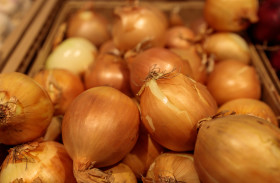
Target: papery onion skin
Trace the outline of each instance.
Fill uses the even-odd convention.
[[[209,121],[202,121],[198,131],[198,135],[194,152],[194,162],[201,182],[212,183],[241,183],[239,182],[250,183],[252,182],[257,183],[270,182],[279,183],[280,169],[280,144],[280,132],[279,128],[263,119],[254,116],[241,114],[243,115],[234,115],[222,117],[219,117]]]
[[[263,101],[255,99],[247,98],[240,98],[238,99],[234,99],[227,102],[218,108],[218,112],[228,111],[229,112],[234,112],[237,114],[247,114],[256,116],[264,119],[278,126],[277,118],[275,113],[274,112],[270,107],[270,106]]]
[[[245,98],[260,99],[261,95],[261,84],[256,69],[252,66],[248,65],[244,63],[233,60],[227,60],[216,64],[213,71],[210,74],[207,81],[207,87],[210,92],[213,96],[219,105],[221,105],[227,101],[239,98]]]
[[[193,154],[183,153],[167,152],[160,155],[159,155],[151,165],[147,173],[146,177],[143,177],[142,179],[144,183],[157,182],[177,182],[196,183],[200,183],[200,181],[194,165]]]
[[[64,116],[62,126],[62,138],[67,151],[74,162],[74,173],[76,178],[80,178],[94,167],[104,167],[112,165],[120,161],[126,154],[132,150],[137,140],[140,120],[139,117],[139,111],[134,101],[130,98],[118,90],[111,87],[101,86],[89,89],[80,94],[72,103]]]
[[[163,46],[164,43],[163,38],[166,28],[166,23],[162,21],[162,18],[152,9],[146,6],[128,6],[130,5],[122,7],[116,7],[114,12],[117,18],[114,22],[112,29],[112,35],[114,43],[118,49],[122,51],[126,51],[135,48],[139,44],[145,41],[149,41],[151,47],[159,46]]]
[[[232,32],[245,30],[251,23],[256,23],[258,20],[258,14],[257,16],[259,4],[257,0],[226,0],[228,1],[220,0],[206,0],[203,11],[204,13],[204,17],[207,23],[213,28],[218,31],[227,31]]]
[[[51,100],[48,94],[37,82],[30,77],[24,74],[16,72],[9,73],[0,74],[0,112],[1,116],[0,123],[0,143],[11,145],[15,145],[31,141],[42,136],[45,132],[47,128],[51,121],[54,111],[53,105]]]
[[[180,73],[174,73],[161,79],[152,79],[145,83],[145,87],[141,94],[140,99],[141,118],[144,125],[147,130],[151,135],[151,137],[161,145],[166,148],[173,151],[186,151],[193,150],[196,137],[196,131],[195,127],[198,121],[201,119],[215,114],[217,110],[217,106],[216,102],[205,86]]]
[[[190,48],[193,43],[195,36],[194,32],[189,28],[185,26],[175,26],[166,30],[165,39],[165,47],[170,48]]]
[[[94,63],[91,65],[89,67],[86,71],[84,75],[84,81],[86,89],[87,89],[98,86],[109,86],[117,89],[129,96],[133,96],[130,88],[129,77],[129,70],[126,63],[124,59],[123,59],[119,56],[111,54],[100,54],[102,55],[98,55]]]
[[[82,81],[78,76],[71,72],[65,69],[59,69],[53,68],[55,69],[44,69],[37,72],[33,77],[33,79],[39,83],[48,93],[53,103],[54,107],[54,115],[63,115],[67,109],[70,104],[74,99],[77,96],[85,90],[84,85]]]
[[[146,50],[129,59],[128,65],[130,73],[130,84],[132,91],[135,95],[138,93],[145,81],[145,80],[149,74],[152,70],[152,69],[156,69],[158,71],[167,73],[172,71],[175,72],[182,73],[189,76],[192,76],[192,70],[190,64],[186,61],[185,61],[179,56],[169,50],[165,48],[154,47]]]
[[[214,57],[215,61],[221,61],[229,59],[234,59],[244,63],[248,64],[251,62],[251,58],[248,44],[244,38],[239,35],[235,33],[229,32],[222,32],[220,33],[215,33],[207,37],[203,44],[203,47],[207,54],[212,54]]]
[[[0,183],[21,182],[48,182],[65,183],[63,182],[75,183],[76,181],[73,174],[72,161],[65,149],[63,145],[57,142],[51,141],[46,142],[33,142],[14,147],[9,150],[9,154],[6,158],[2,165],[0,175]]]

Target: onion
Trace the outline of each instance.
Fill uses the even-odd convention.
[[[213,54],[216,61],[220,61],[228,59],[234,59],[244,63],[249,64],[251,58],[249,48],[247,43],[244,38],[237,34],[228,32],[223,32],[225,33],[215,33],[207,37],[204,43],[203,42],[203,47],[205,50],[207,54]]]
[[[207,76],[206,64],[203,63],[202,60],[201,56],[198,53],[194,45],[191,47],[187,49],[177,48],[170,48],[171,51],[180,56],[183,60],[187,60],[191,67],[191,68],[193,75],[193,79],[199,82],[204,84],[206,82]]]
[[[122,53],[118,50],[114,44],[113,40],[109,40],[107,41],[102,43],[102,45],[100,46],[98,54],[100,55],[103,54],[114,53],[116,55],[121,56]]]
[[[220,117],[207,121],[202,121],[200,124],[196,143],[194,153],[194,163],[201,182],[214,183],[253,183],[251,182],[258,183],[270,182],[279,183],[280,169],[280,132],[279,128],[263,119],[249,115],[229,115],[231,116]]]
[[[151,47],[158,46],[163,46],[164,34],[166,30],[166,22],[162,21],[162,17],[155,12],[154,8],[150,8],[146,6],[134,5],[128,5],[126,6],[120,6],[115,8],[114,12],[116,16],[113,26],[112,31],[113,39],[114,43],[118,49],[122,51],[126,51],[135,48],[139,44],[143,42],[148,41]]]
[[[98,56],[97,55],[96,61],[91,65],[89,67],[86,71],[84,76],[84,80],[85,86],[87,89],[98,86],[109,86],[117,89],[129,96],[132,96],[129,80],[129,71],[126,63],[121,57],[111,54],[102,54]]]
[[[193,43],[195,36],[194,32],[189,28],[185,26],[175,26],[168,29],[167,30],[165,36],[165,47],[170,48],[189,48]]]
[[[181,153],[168,152],[160,155],[159,155],[151,165],[149,169],[146,177],[142,179],[144,183],[157,182],[175,182],[196,183],[200,183],[198,175],[195,169],[194,165],[193,154]]]
[[[6,158],[1,167],[0,180],[1,183],[20,182],[48,182],[65,183],[63,182],[71,183],[75,183],[76,181],[73,174],[72,161],[62,144],[51,141],[46,142],[34,142],[17,146],[9,150],[9,154]]]
[[[39,83],[48,93],[51,99],[54,106],[54,115],[63,115],[74,98],[84,91],[84,86],[82,81],[78,76],[71,72],[65,69],[61,69],[55,68],[53,69],[47,69],[49,70],[44,69],[37,72],[33,77],[33,79]]]
[[[82,75],[91,63],[95,61],[95,58],[97,53],[97,49],[95,45],[94,45],[89,41],[83,38],[68,38],[62,42],[53,50],[47,58],[46,60],[45,67],[46,69],[59,68],[68,70],[80,76]]]
[[[67,151],[73,160],[74,174],[78,182],[90,182],[90,175],[95,173],[99,167],[104,167],[112,165],[120,161],[126,154],[130,152],[136,143],[138,137],[139,119],[139,111],[134,101],[130,98],[118,90],[111,87],[101,86],[89,89],[85,91],[76,98],[65,113],[62,124],[62,138]]]
[[[275,114],[271,108],[264,102],[256,99],[244,98],[240,98],[238,99],[234,99],[227,102],[218,108],[218,112],[227,111],[234,112],[237,114],[248,114],[256,116],[264,119],[278,126],[277,118]]]
[[[109,28],[109,24],[107,20],[103,15],[98,13],[93,10],[93,8],[89,8],[87,9],[81,9],[73,13],[70,17],[67,23],[67,27],[66,36],[69,37],[81,37],[86,39],[92,42],[93,45],[99,46],[110,38]]]
[[[257,73],[255,68],[244,63],[238,61],[232,60],[227,60],[216,64],[213,71],[209,75],[207,83],[207,87],[210,92],[213,96],[219,105],[231,100],[239,98],[245,98],[260,99],[261,95],[261,84]]]
[[[217,110],[216,102],[210,94],[205,86],[180,73],[168,73],[164,74],[158,73],[158,76],[153,76],[147,81],[143,87],[143,90],[140,97],[141,118],[144,125],[151,137],[161,145],[166,148],[173,151],[184,151],[193,150],[196,137],[196,131],[195,127],[197,122],[201,119],[215,114]],[[150,74],[156,75],[154,72]]]
[[[184,21],[182,16],[180,15],[181,9],[179,6],[175,6],[177,7],[173,7],[169,14],[169,27],[177,26],[181,26],[184,25]]]
[[[258,20],[258,16],[257,14],[259,5],[258,0],[226,0],[228,1],[222,0],[206,0],[204,7],[204,17],[207,23],[213,28],[218,31],[239,31],[244,30],[252,23],[256,23]]]
[[[158,155],[159,156],[164,150],[164,148],[154,141],[147,132],[141,124],[140,129],[140,131],[138,140],[132,151],[128,153],[122,161],[122,163],[123,163],[129,166],[136,176],[140,181],[141,177],[145,176],[147,171],[152,163]]]
[[[10,145],[14,145],[24,143],[33,140],[42,136],[45,132],[47,128],[51,121],[54,111],[52,103],[50,98],[47,92],[34,80],[30,77],[21,73],[13,72],[7,73],[0,74],[0,132],[0,143]]]
[[[139,91],[144,83],[145,80],[153,68],[154,69],[155,69],[162,72],[170,72],[170,71],[183,73],[183,74],[187,75],[192,76],[192,72],[190,64],[186,61],[182,60],[179,56],[169,50],[164,48],[155,47],[146,50],[138,54],[134,57],[130,58],[128,58],[129,60],[128,64],[130,72],[130,85],[133,92],[136,95]]]

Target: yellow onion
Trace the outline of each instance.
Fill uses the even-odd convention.
[[[221,117],[217,117],[211,120],[201,121],[198,130],[198,134],[194,152],[194,163],[201,182],[210,183],[260,183],[271,182],[276,183],[280,183],[280,131],[278,127],[261,118],[249,115],[239,114],[241,115],[232,115]]]
[[[255,99],[247,98],[240,98],[238,99],[234,99],[227,102],[218,108],[218,112],[228,111],[229,112],[233,112],[237,114],[247,114],[254,115],[258,117],[262,118],[278,126],[277,118],[276,115],[269,105],[267,104],[263,101]]]
[[[196,131],[195,127],[198,121],[201,119],[215,114],[217,110],[216,102],[204,85],[180,73],[170,73],[164,74],[158,73],[157,78],[153,72],[153,76],[143,86],[143,90],[140,97],[141,118],[144,125],[147,130],[151,135],[152,138],[164,147],[173,151],[182,151],[193,150],[196,137]]]
[[[141,124],[140,128],[139,137],[137,142],[132,151],[128,153],[122,161],[122,163],[123,163],[129,166],[134,173],[136,177],[140,180],[142,176],[145,176],[147,171],[152,163],[158,155],[160,155],[164,150],[165,149],[161,146],[151,138],[149,133],[145,130],[143,126]]]
[[[63,115],[74,98],[84,91],[84,86],[82,81],[78,76],[71,72],[65,69],[62,69],[54,68],[52,69],[44,69],[37,72],[33,77],[33,79],[39,83],[48,93],[51,99],[54,106],[54,115]]]
[[[239,31],[244,30],[252,23],[256,23],[258,20],[258,14],[259,1],[257,0],[221,0],[206,0],[204,7],[204,17],[207,23],[213,28],[218,31]]]
[[[193,154],[183,153],[166,152],[158,156],[151,165],[147,173],[146,177],[143,177],[142,179],[144,183],[165,182],[175,182],[196,183],[200,183],[200,181],[194,165]]]
[[[40,182],[71,183],[75,183],[76,181],[73,174],[72,161],[65,149],[63,145],[57,142],[49,141],[47,142],[33,142],[17,146],[10,149],[8,155],[2,165],[0,175],[0,182],[3,183],[32,182]]]
[[[252,66],[248,65],[244,63],[233,60],[226,60],[215,65],[214,70],[210,74],[207,81],[207,87],[210,92],[213,96],[219,105],[221,105],[227,101],[239,98],[245,98],[260,99],[261,95],[261,85],[256,69]]]
[[[243,37],[235,33],[228,32],[224,32],[222,33],[215,33],[207,37],[203,44],[204,49],[208,55],[213,55],[215,60],[219,62],[220,61],[230,59],[234,59],[244,63],[249,64],[251,59],[248,44]]]
[[[54,110],[51,99],[46,91],[34,80],[30,77],[24,74],[16,72],[12,72],[10,73],[6,73],[0,74],[0,132],[0,143],[10,145],[14,145],[24,143],[33,140],[42,136],[45,132],[47,128],[51,121],[53,114]]]
[[[195,36],[194,32],[189,28],[187,26],[183,26],[175,26],[170,28],[166,30],[165,37],[165,47],[170,48],[190,48],[193,43]]]
[[[118,90],[111,87],[101,86],[89,89],[80,94],[71,104],[64,116],[62,124],[62,138],[66,149],[73,161],[74,174],[78,182],[88,181],[91,175],[95,173],[98,169],[96,168],[110,166],[120,161],[128,153],[129,153],[137,142],[140,119],[139,118],[139,111],[135,102],[129,97]]]
[[[107,41],[102,43],[98,51],[98,55],[112,53],[116,55],[121,56],[121,52],[117,49],[113,41],[114,40],[109,40]]]

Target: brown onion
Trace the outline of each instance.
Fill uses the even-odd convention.
[[[212,54],[217,62],[229,59],[234,59],[244,63],[249,64],[251,60],[248,44],[243,37],[235,33],[228,32],[225,32],[221,33],[215,33],[207,37],[204,43],[203,42],[203,47],[207,54]]]
[[[257,73],[255,68],[244,63],[238,61],[232,60],[227,60],[216,64],[213,71],[209,75],[207,83],[207,87],[210,92],[213,96],[219,105],[231,100],[239,98],[245,98],[260,99],[261,95],[261,84]]]
[[[186,76],[180,73],[170,73],[164,74],[158,73],[157,77],[154,76],[147,81],[143,87],[140,100],[141,118],[144,125],[147,130],[151,135],[152,138],[164,147],[173,151],[182,151],[193,150],[196,137],[196,131],[195,127],[198,121],[201,119],[215,114],[217,110],[216,102],[205,86]]]
[[[99,55],[104,54],[113,53],[113,54],[121,56],[121,52],[118,50],[114,44],[113,40],[109,40],[107,41],[102,43],[102,44],[99,49],[98,53]]]
[[[42,136],[45,132],[47,128],[51,121],[53,115],[54,109],[50,98],[47,92],[34,80],[30,77],[24,74],[16,72],[12,72],[10,73],[6,73],[0,74],[0,132],[0,143],[10,145],[14,145],[24,143],[33,140]]]
[[[241,0],[206,0],[204,7],[204,17],[207,22],[210,26],[216,30],[221,31],[239,31],[244,30],[252,23],[256,23],[258,20],[258,14],[257,16],[259,4],[257,0],[245,0],[247,1]]]
[[[134,101],[130,98],[118,90],[111,87],[101,86],[89,89],[85,91],[76,98],[65,113],[62,124],[62,134],[63,142],[67,151],[73,160],[74,174],[78,182],[86,182],[90,181],[90,174],[94,174],[99,167],[104,167],[112,165],[120,161],[126,154],[130,152],[136,143],[138,137],[139,119],[139,111]]]
[[[241,98],[237,99],[234,99],[227,102],[218,108],[218,112],[228,111],[230,112],[234,112],[237,114],[247,114],[256,116],[264,119],[278,126],[277,118],[276,115],[269,105],[267,104],[263,101],[255,99],[247,98]]]
[[[21,145],[14,147],[9,150],[9,154],[6,158],[2,165],[0,175],[0,183],[23,182],[40,182],[71,183],[75,183],[76,181],[73,174],[72,161],[62,144],[51,141],[46,142],[33,142],[26,144]]]
[[[160,155],[159,155],[151,165],[147,173],[146,177],[142,179],[144,183],[163,182],[175,182],[196,183],[200,183],[200,181],[194,165],[193,154],[181,153],[168,152]]]
[[[86,71],[84,75],[84,81],[86,89],[87,89],[98,86],[109,86],[117,89],[129,96],[132,96],[129,80],[129,71],[126,62],[120,57],[116,55],[110,54],[102,54],[98,56],[97,55],[96,61],[92,64],[89,67]]]
[[[130,85],[133,92],[136,95],[139,91],[142,85],[144,84],[145,80],[153,68],[154,69],[155,69],[162,72],[178,72],[182,73],[186,75],[192,76],[192,72],[190,64],[182,59],[177,55],[171,51],[165,48],[154,47],[146,50],[136,55],[135,57],[129,58],[128,64],[130,72]]]
[[[158,15],[158,14],[154,9],[147,6],[133,5],[127,5],[125,6],[120,6],[115,8],[114,12],[116,16],[113,26],[112,31],[113,39],[114,43],[118,49],[122,51],[126,51],[135,48],[139,44],[147,40],[151,46],[163,46],[163,38],[166,28],[166,22],[162,21],[162,17]]]
[[[165,47],[170,48],[190,48],[193,43],[195,36],[194,32],[189,28],[185,26],[175,26],[166,30],[165,39]]]
[[[54,115],[63,115],[75,97],[77,96],[85,90],[84,86],[82,81],[78,76],[71,72],[65,69],[61,69],[56,68],[52,69],[44,69],[37,72],[33,77],[33,79],[39,83],[48,93],[51,99],[54,106]]]
[[[231,116],[220,117],[207,121],[201,121],[199,128],[197,139],[194,152],[194,163],[201,182],[214,183],[253,183],[262,183],[267,182],[280,183],[280,132],[279,128],[263,119],[249,115],[229,115]]]
[[[103,14],[100,14],[94,11],[93,7],[85,9],[81,9],[77,11],[72,14],[67,22],[67,27],[66,36],[69,37],[81,37],[86,39],[92,42],[92,44],[96,45],[97,47],[101,45],[103,42],[107,41],[110,37],[109,27],[109,23]]]

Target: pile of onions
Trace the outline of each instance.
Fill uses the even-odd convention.
[[[97,50],[96,46],[91,43],[91,42],[84,38],[81,38],[75,37],[73,38],[69,38],[60,43],[50,54],[47,58],[45,64],[45,68],[48,69],[56,68],[65,69],[70,71],[80,76],[82,75],[91,63],[95,61],[96,53],[97,55]]]
[[[127,64],[123,58],[117,55],[111,54],[101,54],[99,55],[98,55],[94,63],[92,63],[86,71],[84,75],[84,81],[86,89],[87,89],[98,86],[109,86],[117,89],[129,96],[132,96],[131,92],[129,78],[129,71],[127,65]]]
[[[6,158],[2,165],[0,175],[0,183],[21,182],[48,182],[65,183],[63,182],[71,183],[75,183],[76,181],[73,174],[72,161],[65,149],[63,145],[57,142],[50,141],[46,142],[33,142],[26,144],[21,145],[14,147],[9,150],[9,154]]]
[[[254,67],[238,61],[234,60],[227,60],[216,64],[213,71],[210,74],[207,81],[207,87],[210,92],[213,96],[219,105],[231,100],[239,98],[245,98],[260,99],[261,95],[261,84],[257,73]]]
[[[227,102],[218,108],[218,112],[229,111],[229,112],[233,112],[237,114],[247,114],[256,116],[264,119],[278,126],[277,118],[271,107],[264,102],[260,100],[248,98],[237,98],[239,99],[234,99]]]
[[[94,11],[92,7],[89,8],[81,9],[71,15],[67,23],[67,28],[66,35],[68,38],[71,37],[81,37],[86,39],[92,42],[92,44],[96,45],[97,47],[101,45],[101,44],[109,39],[110,39],[109,24],[107,20],[103,15],[98,13]]]
[[[194,32],[189,28],[185,26],[181,25],[183,26],[175,26],[170,28],[166,30],[165,37],[165,47],[170,48],[189,48],[193,43],[195,36]]]
[[[172,71],[175,72],[182,73],[186,75],[192,76],[192,70],[190,64],[171,51],[167,49],[163,48],[155,47],[146,50],[140,53],[133,57],[129,58],[128,59],[128,64],[130,72],[130,85],[133,93],[136,95],[139,91],[144,83],[150,72],[154,70],[158,72],[163,72],[167,73]]]
[[[166,23],[163,19],[164,17],[156,11],[154,7],[152,8],[148,6],[132,5],[128,5],[124,6],[116,7],[114,11],[116,18],[113,25],[112,30],[112,34],[114,43],[119,50],[124,51],[130,50],[135,48],[138,44],[144,43],[142,42],[148,41],[151,47],[158,46],[163,46],[164,42],[164,35],[167,27]]]
[[[164,148],[154,141],[141,124],[140,128],[139,137],[137,142],[132,151],[128,153],[122,161],[122,163],[123,163],[129,166],[136,176],[140,181],[141,177],[145,176],[147,171],[149,168],[151,164],[155,159],[158,156],[164,151]]]
[[[181,153],[168,152],[160,155],[159,155],[151,165],[147,173],[146,177],[142,178],[142,179],[144,183],[163,182],[175,182],[196,183],[200,183],[200,181],[194,165],[193,154]]]
[[[51,121],[53,114],[54,110],[52,102],[47,92],[34,80],[30,77],[24,74],[15,72],[7,73],[0,74],[0,132],[0,143],[10,145],[14,145],[24,143],[33,140],[42,136],[45,132],[47,128]]]
[[[220,61],[228,59],[234,59],[244,63],[249,64],[251,58],[249,49],[248,44],[243,37],[235,33],[227,32],[223,32],[221,33],[215,33],[207,37],[204,43],[203,42],[203,47],[206,52],[209,56],[211,53],[214,57],[216,59],[214,60],[219,62]]]
[[[218,31],[239,31],[244,30],[252,23],[256,23],[258,20],[258,14],[257,16],[258,11],[259,1],[257,0],[225,0],[227,1],[221,0],[206,0],[204,7],[204,17],[207,23],[213,28]]]
[[[278,127],[261,118],[249,115],[230,115],[228,116],[215,118],[211,120],[201,121],[198,132],[194,153],[194,163],[201,182],[214,183],[223,183],[227,182],[234,183],[270,182],[279,183],[280,171],[280,131]]]
[[[65,69],[61,69],[55,68],[53,69],[44,69],[37,72],[33,77],[33,79],[39,83],[48,93],[51,99],[54,106],[54,115],[63,115],[72,101],[74,100],[74,98],[84,91],[84,86],[82,81],[78,76],[71,72]]]
[[[71,104],[64,116],[62,124],[62,138],[66,149],[73,161],[74,174],[78,182],[91,182],[91,174],[95,174],[99,167],[103,167],[110,166],[120,161],[128,153],[132,150],[137,141],[140,120],[138,107],[132,99],[118,90],[111,87],[101,86],[89,89],[80,94]]]
[[[193,150],[196,138],[196,131],[195,127],[198,121],[201,119],[215,114],[217,110],[216,102],[204,85],[180,73],[168,73],[164,74],[158,73],[157,77],[154,73],[146,82],[140,97],[140,104],[141,118],[144,125],[151,137],[161,145],[166,148],[173,151],[184,151]]]

